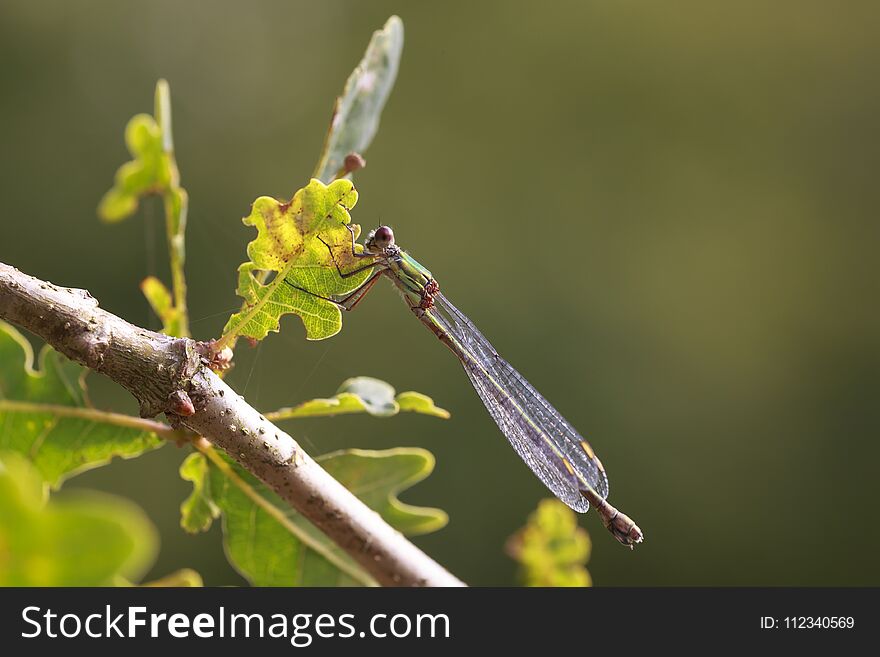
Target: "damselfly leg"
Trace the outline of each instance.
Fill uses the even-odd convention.
[[[380,269],[371,276],[362,284],[343,298],[337,299],[324,296],[296,285],[285,279],[284,283],[292,288],[334,304],[347,311],[353,310],[375,284],[384,270]],[[380,266],[372,262],[348,272],[343,272],[336,259],[332,246],[323,240],[319,235],[315,237],[326,246],[340,277],[344,279],[368,269]],[[375,255],[364,253],[358,253],[356,250],[355,231],[349,224],[344,224],[349,231],[351,238],[351,253],[354,258],[370,258],[375,261]]]
[[[340,299],[335,299],[318,294],[314,292],[298,286],[285,279],[284,283],[290,287],[314,297],[327,301],[334,304],[347,311],[353,310],[375,284],[383,272],[379,271],[370,277],[366,282],[344,297]]]
[[[341,278],[347,278],[376,265],[374,262],[365,265],[348,272],[343,272],[338,263],[335,257],[332,246],[323,240],[319,235],[315,237],[324,244],[327,248],[331,258]],[[356,248],[355,231],[349,224],[343,224],[349,231],[351,239],[351,256],[357,258],[370,258],[375,261],[375,255],[361,252],[357,252]]]

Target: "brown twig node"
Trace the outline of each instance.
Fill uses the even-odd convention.
[[[352,152],[345,156],[342,167],[335,174],[334,179],[340,179],[357,171],[365,167],[366,165],[366,161],[362,155],[356,152]]]

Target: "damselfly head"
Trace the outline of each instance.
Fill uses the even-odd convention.
[[[386,248],[394,245],[395,241],[392,229],[388,226],[381,226],[370,231],[365,242],[366,249],[371,252],[381,252]]]

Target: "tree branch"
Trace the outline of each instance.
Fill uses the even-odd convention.
[[[208,368],[206,346],[187,338],[175,338],[140,328],[98,307],[98,303],[87,291],[55,286],[0,262],[0,317],[35,333],[67,357],[105,375],[129,390],[139,402],[141,417],[152,417],[164,411],[173,425],[180,423],[217,445],[315,525],[383,585],[414,586],[460,586],[464,584],[421,551],[322,469],[289,435],[263,417]],[[193,404],[180,404],[184,392]]]

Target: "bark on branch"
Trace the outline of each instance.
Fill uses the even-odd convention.
[[[421,551],[328,474],[289,435],[263,417],[207,367],[205,345],[186,338],[175,338],[140,328],[98,307],[98,303],[87,291],[56,286],[23,273],[0,262],[0,317],[40,336],[61,353],[91,369],[104,374],[128,390],[138,400],[142,417],[152,417],[164,412],[172,423],[178,422],[217,445],[325,533],[383,585],[412,586],[460,586],[464,584]],[[181,393],[186,393],[193,404],[181,404]]]

